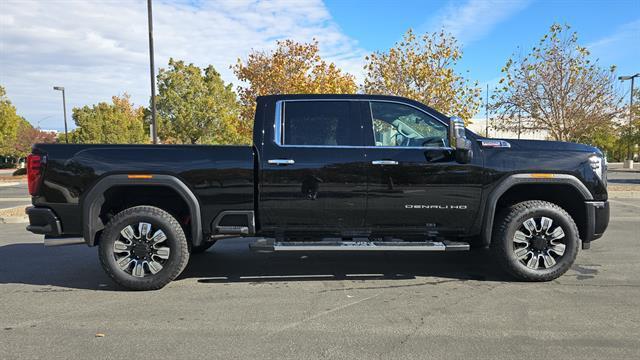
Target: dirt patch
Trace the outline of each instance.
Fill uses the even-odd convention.
[[[8,217],[25,216],[25,210],[26,206],[20,206],[16,207],[3,209],[0,209],[0,217]]]
[[[608,187],[608,191],[640,191],[640,184],[627,184],[623,185],[619,184],[609,184]]]

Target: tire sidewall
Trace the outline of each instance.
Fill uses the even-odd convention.
[[[567,271],[574,261],[577,255],[580,240],[574,222],[565,212],[553,207],[538,207],[534,208],[529,208],[519,212],[507,226],[505,231],[501,240],[502,249],[508,263],[517,273],[525,273],[527,277],[543,280],[550,280]],[[553,224],[561,226],[565,234],[563,241],[566,247],[565,252],[562,257],[556,260],[557,264],[550,268],[540,268],[536,270],[530,269],[517,258],[514,251],[513,237],[524,221],[530,218],[538,218],[543,216],[553,219]]]
[[[146,290],[157,289],[172,281],[182,270],[183,259],[182,242],[186,243],[186,238],[180,226],[174,226],[168,213],[164,216],[155,215],[150,207],[137,207],[128,209],[117,215],[108,224],[100,237],[99,252],[101,263],[110,277],[117,283],[129,289],[138,290]],[[153,231],[161,229],[168,238],[163,243],[170,248],[170,256],[163,265],[163,269],[156,274],[148,274],[143,277],[136,277],[121,270],[116,261],[113,250],[114,242],[121,238],[120,231],[130,224],[138,232],[137,225],[141,222],[151,223]],[[156,211],[163,211],[159,209],[154,209]]]

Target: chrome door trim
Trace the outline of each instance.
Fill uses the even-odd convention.
[[[436,150],[454,150],[450,147],[419,147],[383,146],[329,145],[290,145],[284,144],[284,131],[283,133],[285,110],[286,112],[285,103],[289,102],[331,101],[358,102],[370,102],[374,101],[400,104],[411,107],[421,112],[438,121],[448,128],[447,124],[433,115],[416,106],[404,102],[391,100],[365,99],[351,99],[329,98],[319,98],[317,99],[309,98],[307,99],[296,99],[280,100],[276,101],[273,142],[279,147],[306,148],[355,148],[378,149],[413,149]]]
[[[269,159],[267,162],[272,165],[290,165],[295,164],[295,161],[291,159]]]
[[[392,160],[375,160],[371,162],[371,164],[376,165],[398,165],[398,161]]]

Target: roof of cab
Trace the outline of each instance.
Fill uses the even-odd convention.
[[[278,94],[276,95],[258,96],[256,101],[269,101],[292,100],[306,100],[320,99],[353,100],[365,101],[368,100],[379,100],[401,102],[422,108],[428,111],[434,115],[441,118],[441,120],[445,121],[449,120],[447,116],[428,106],[417,101],[403,97],[384,95],[360,94]]]

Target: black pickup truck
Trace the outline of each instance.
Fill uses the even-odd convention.
[[[221,238],[256,237],[249,247],[257,251],[455,251],[488,246],[499,263],[518,280],[545,281],[559,277],[572,265],[580,248],[585,249],[605,232],[610,217],[607,199],[606,161],[599,149],[581,144],[544,141],[486,139],[472,133],[455,117],[450,118],[420,103],[400,97],[361,95],[275,95],[257,98],[253,146],[155,145],[35,145],[28,159],[28,182],[33,204],[27,211],[30,220],[29,231],[45,235],[45,245],[84,243],[98,247],[101,264],[112,279],[125,288],[143,290],[161,288],[183,272],[191,253],[203,252]]]

